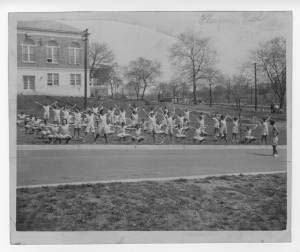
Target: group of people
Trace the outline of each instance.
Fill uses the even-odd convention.
[[[94,104],[89,108],[85,110],[81,110],[76,104],[71,106],[70,105],[58,106],[58,101],[51,104],[43,104],[36,102],[43,110],[43,117],[40,118],[35,115],[25,115],[22,111],[18,116],[17,121],[18,125],[23,125],[26,133],[31,134],[39,134],[41,138],[48,139],[49,143],[69,143],[70,139],[84,141],[83,137],[92,134],[95,142],[102,136],[107,144],[111,137],[115,137],[120,141],[130,139],[134,142],[143,142],[146,134],[153,138],[154,144],[159,138],[159,143],[164,143],[168,137],[171,143],[176,139],[180,141],[187,138],[192,130],[192,139],[194,143],[201,143],[207,141],[207,137],[211,135],[214,141],[220,141],[236,143],[241,142],[248,144],[258,139],[251,133],[259,128],[261,129],[261,144],[267,144],[269,133],[269,123],[272,127],[271,138],[274,156],[278,155],[276,147],[278,143],[278,135],[279,133],[274,121],[270,117],[261,119],[253,118],[251,123],[242,128],[238,118],[216,113],[205,113],[201,111],[166,107],[157,106],[148,110],[130,103],[127,109],[115,105],[108,108],[101,104]],[[213,130],[207,123],[208,119],[213,120]],[[231,128],[231,138],[228,140],[228,124]],[[196,116],[196,120],[191,121],[191,115],[192,111]],[[51,110],[53,115],[50,123],[50,118]],[[71,134],[71,128],[73,128],[73,132]],[[243,139],[239,139],[242,134]]]

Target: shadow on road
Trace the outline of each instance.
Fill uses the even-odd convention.
[[[266,156],[273,157],[273,155],[272,154],[268,154],[258,153],[249,152],[249,154],[257,156],[264,156],[268,157]]]

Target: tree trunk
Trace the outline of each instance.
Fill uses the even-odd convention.
[[[283,108],[285,104],[285,95],[283,94],[284,95],[280,95],[279,100],[279,105],[280,109],[284,109]]]
[[[212,104],[212,86],[210,83],[209,87],[210,85],[210,94],[209,92],[210,96],[210,101],[209,105],[211,108]]]
[[[147,84],[145,80],[144,82],[144,85],[142,94],[141,99],[144,100],[144,96],[146,88],[147,88]]]
[[[228,104],[230,104],[230,98],[231,88],[230,84],[231,86],[230,79],[227,87],[228,91],[227,93],[228,97],[227,96],[228,100]]]
[[[114,97],[114,93],[113,95],[114,91],[113,93],[113,87],[111,83],[111,97],[113,100]]]
[[[197,100],[196,89],[196,81],[195,74],[193,74],[193,98],[194,104],[197,104]]]

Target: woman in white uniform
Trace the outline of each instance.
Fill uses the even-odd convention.
[[[59,125],[61,122],[61,108],[59,108],[56,104],[52,107],[53,113],[54,111],[54,116],[53,121],[58,123]]]
[[[232,129],[232,133],[231,142],[232,142],[236,143],[237,141],[237,137],[239,130],[239,122],[238,118],[234,117],[232,122],[233,124]]]
[[[51,104],[45,104],[45,105],[40,103],[36,101],[35,102],[35,103],[43,107],[43,119],[46,119],[48,122],[50,118],[50,108],[58,102],[56,101]]]
[[[140,125],[136,125],[135,135],[132,135],[132,141],[135,141],[139,143],[140,142],[144,140],[144,136],[142,134],[142,129]]]
[[[270,117],[267,118],[263,118],[260,122],[261,126],[261,144],[265,143],[267,146],[267,138],[269,134],[268,121],[269,123]]]
[[[85,132],[86,136],[89,132],[93,132],[91,133],[95,134],[95,117],[94,113],[90,110],[89,109],[86,115],[85,113],[86,119],[86,125],[87,123]]]
[[[184,128],[183,130],[183,126],[182,128],[179,123],[177,130],[176,138],[180,139],[184,139],[186,136],[183,132]]]
[[[201,113],[199,116],[198,121],[199,127],[200,125],[201,135],[204,136],[208,135],[208,134],[205,130],[205,119],[204,114]]]
[[[256,137],[252,135],[252,133],[258,126],[259,125],[255,125],[255,126],[251,128],[252,127],[248,126],[246,128],[245,139],[245,143],[248,144],[256,140]]]
[[[220,126],[220,131],[221,139],[224,139],[227,144],[227,136],[228,132],[227,127],[227,120],[228,116],[221,115]]]
[[[128,136],[129,136],[131,135],[126,132],[126,128],[125,123],[122,123],[121,126],[121,128],[118,134],[117,133],[117,138],[118,136],[119,140],[126,140]]]
[[[204,141],[205,139],[206,138],[201,135],[201,129],[200,124],[197,124],[196,128],[195,129],[194,137],[193,138],[193,142],[198,142],[200,143]]]
[[[72,137],[70,132],[69,125],[66,119],[64,119],[63,118],[62,123],[60,126],[60,131],[57,138],[59,142],[60,144],[62,140],[65,140],[65,143],[68,144]]]
[[[82,125],[82,114],[79,109],[80,108],[76,108],[74,112],[73,111],[74,120],[73,118],[74,122],[74,138],[75,138],[78,140],[80,137],[80,132]],[[76,137],[76,133],[77,133],[77,137]]]

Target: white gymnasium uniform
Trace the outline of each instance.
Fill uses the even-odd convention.
[[[172,134],[173,136],[174,130],[174,122],[172,117],[168,117],[167,120],[166,134]]]
[[[149,123],[150,121],[149,127],[149,131],[155,131],[156,125],[156,117],[154,114],[153,116],[149,116]]]
[[[105,134],[109,132],[110,130],[109,126],[108,128],[107,119],[107,114],[106,114],[101,115],[100,113],[99,118],[100,122],[98,128],[98,134],[101,135],[102,133]]]
[[[220,125],[220,124],[219,120],[215,117],[212,118],[213,122],[213,126],[215,129],[219,129]]]
[[[59,126],[58,125],[54,125],[50,127],[51,133],[47,136],[50,138],[55,138],[59,136],[58,132],[59,134]]]
[[[116,109],[111,109],[113,110],[108,110],[108,117],[109,121],[113,124],[115,123],[115,119],[114,121],[115,117],[114,116],[115,110]]]
[[[99,108],[97,107],[92,107],[92,109],[93,113],[98,114],[98,112]]]
[[[145,137],[141,135],[141,128],[137,128],[139,129],[136,129],[135,134],[135,136],[132,136],[133,139],[137,141],[142,141],[144,138]]]
[[[200,142],[204,140],[205,138],[201,136],[201,132],[202,132],[200,128],[196,128],[198,129],[195,129],[195,134],[193,138],[195,140],[200,141]]]
[[[261,135],[266,136],[270,135],[269,134],[268,124],[266,121],[262,123],[262,131]]]
[[[70,114],[69,110],[62,110],[63,116],[63,118],[67,120],[68,124],[70,119]]]
[[[178,133],[176,135],[177,138],[184,138],[187,136],[183,134],[183,128],[179,128],[178,131]]]
[[[81,127],[82,116],[80,112],[74,112],[74,128],[76,129],[80,129]]]
[[[95,125],[94,114],[86,114],[87,122],[86,131],[87,133],[91,131],[93,134],[95,131]]]
[[[120,111],[119,118],[119,123],[122,124],[124,122],[126,125],[126,111]]]
[[[59,135],[61,139],[71,138],[71,135],[69,129],[69,124],[64,124],[66,125],[62,125],[60,126],[61,132],[61,134]]]
[[[21,115],[23,114],[19,114],[18,116],[17,114],[17,125],[21,125],[20,124],[25,122],[26,116],[25,114]]]
[[[111,128],[113,128],[113,125],[111,124],[107,124],[104,128],[104,132],[108,135],[113,134],[115,131]]]
[[[127,133],[126,132],[125,126],[121,128],[121,132],[116,135],[120,138],[124,138],[130,135]]]
[[[53,109],[54,115],[54,120],[56,123],[57,121],[59,125],[61,121],[61,119],[60,115],[61,111],[60,109]]]
[[[155,127],[155,134],[163,134],[164,132],[162,129],[162,124],[156,124]]]
[[[247,140],[251,140],[255,138],[252,134],[252,129],[248,129],[250,130],[247,130],[245,137]]]
[[[95,115],[95,121],[98,122],[99,118],[97,114],[98,114],[99,108],[97,107],[92,107],[92,111]]]
[[[221,136],[227,135],[227,126],[226,119],[224,119],[220,121],[220,126],[221,126],[220,130]]]
[[[239,131],[238,127],[239,129],[239,125],[238,121],[233,121],[233,124],[232,133],[237,134],[238,134],[238,129]]]
[[[138,123],[138,114],[136,113],[137,114],[132,114],[132,125],[137,125]]]
[[[183,116],[179,116],[181,117],[178,117],[180,127],[183,128],[184,124],[184,121],[185,117]]]
[[[203,116],[201,120],[198,120],[200,127],[201,133],[205,134],[206,133],[205,130],[205,123],[204,118]]]
[[[50,105],[43,105],[44,112],[43,117],[44,119],[49,120],[50,116]]]
[[[42,137],[45,137],[51,134],[50,127],[50,126],[46,124],[42,124],[41,127],[41,132],[40,132]]]
[[[189,123],[190,119],[190,111],[184,111],[184,117]]]

